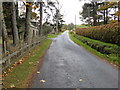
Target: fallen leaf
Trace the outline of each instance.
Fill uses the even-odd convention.
[[[15,88],[15,85],[13,84],[10,85],[11,88]]]
[[[118,65],[113,65],[116,66]]]
[[[11,67],[11,69],[13,68],[15,67]]]
[[[41,83],[45,83],[47,81],[43,80],[40,80]]]
[[[11,69],[9,67],[8,71],[11,72]]]
[[[11,65],[14,67],[17,65],[15,64]]]
[[[33,62],[29,62],[29,64],[33,64]]]
[[[21,63],[18,62],[16,62],[15,61],[14,66],[16,66]]]
[[[39,61],[36,62],[39,63]]]
[[[76,88],[76,90],[80,90],[80,88]]]
[[[78,80],[81,82],[84,80],[82,79]]]
[[[19,64],[22,64],[24,62],[19,62]]]
[[[6,74],[6,72],[3,73]]]
[[[22,58],[21,60],[20,58],[19,62],[23,62]]]
[[[37,70],[37,74],[40,74],[39,70],[38,72]]]
[[[5,74],[5,76],[8,76],[8,74]]]

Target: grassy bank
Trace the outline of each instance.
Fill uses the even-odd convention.
[[[87,50],[100,57],[107,60],[108,61],[117,65],[120,65],[120,57],[118,57],[119,52],[118,48],[119,48],[117,45],[105,43],[97,40],[95,40],[88,38],[78,35],[69,33],[70,37],[73,41],[79,45],[80,45],[86,48]]]
[[[48,48],[51,43],[51,40],[47,40],[43,41],[39,46],[37,46],[23,57],[17,61],[20,61],[21,59],[21,63],[17,63],[12,65],[11,68],[7,69],[4,73],[3,82],[5,88],[15,87],[18,88],[26,88],[28,82],[29,84],[29,81],[27,81],[32,79],[34,74],[36,74],[36,72],[34,72],[38,69],[36,69],[38,66],[39,65],[42,63],[42,58],[41,60],[42,56],[46,53],[45,52]]]
[[[46,37],[49,38],[54,38],[58,36],[55,34],[50,34]]]

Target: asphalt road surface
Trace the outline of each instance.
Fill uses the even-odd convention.
[[[87,51],[82,47],[76,44],[71,40],[70,39],[67,31],[52,40],[53,41],[44,59],[42,67],[40,69],[40,74],[37,75],[31,87],[32,88],[118,88],[118,70],[114,69],[114,67],[113,67],[104,61],[98,58]],[[45,80],[44,84],[40,82],[40,80]]]

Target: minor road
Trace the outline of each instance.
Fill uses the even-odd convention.
[[[118,88],[118,70],[114,69],[114,67],[113,67],[107,63],[93,55],[81,47],[76,44],[71,40],[70,39],[67,31],[53,39],[53,41],[44,59],[44,61],[42,66],[40,69],[40,74],[37,75],[31,87],[34,88]],[[40,79],[41,81],[42,79],[46,81],[45,83],[40,83]]]

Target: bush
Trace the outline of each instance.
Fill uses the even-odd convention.
[[[104,42],[116,44],[120,46],[120,23],[117,22],[117,23],[108,24],[99,26],[96,26],[88,28],[78,28],[75,30],[76,34],[91,38],[92,39],[99,40]]]

